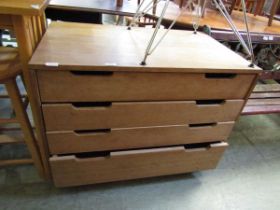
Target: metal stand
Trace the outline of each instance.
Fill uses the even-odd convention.
[[[213,0],[215,4],[218,9],[228,22],[234,33],[244,48],[246,52],[251,58],[251,62],[250,67],[254,67],[254,57],[253,50],[250,33],[249,31],[247,18],[246,11],[245,0],[241,0],[242,4],[243,13],[244,21],[246,25],[247,38],[248,46],[246,43],[233,22],[233,21],[225,7],[222,0]],[[154,46],[153,45],[155,39],[160,27],[164,16],[167,10],[170,0],[165,0],[165,3],[164,7],[158,20],[153,33],[149,41],[145,51],[144,57],[140,64],[141,65],[146,65],[147,56],[151,55],[170,30],[172,28],[183,11],[190,7],[191,10],[191,5],[194,4],[193,0],[189,0],[186,5],[182,8],[180,12],[176,17],[162,36]],[[142,0],[139,5],[133,18],[127,29],[131,30],[132,26],[136,25],[137,20],[139,20],[149,12],[153,8],[160,2],[164,0],[152,0],[144,6],[144,2],[147,0]],[[200,7],[201,0],[197,0],[198,4],[194,6],[195,10],[195,14],[193,20],[194,35],[196,34],[199,26],[199,22],[202,15],[203,8]]]
[[[251,65],[250,63],[249,67],[254,67],[254,57],[253,50],[250,33],[249,31],[247,18],[246,11],[245,0],[241,0],[242,4],[243,13],[244,19],[244,21],[246,25],[247,41],[249,45],[249,47],[246,43],[233,22],[232,18],[231,17],[225,7],[222,1],[223,0],[213,0],[216,6],[225,18],[229,24],[234,33],[249,56],[251,57]]]
[[[158,41],[153,48],[153,44],[162,22],[162,20],[165,14],[169,4],[170,0],[166,0],[165,3],[164,7],[159,18],[155,27],[155,29],[152,35],[145,51],[144,57],[140,64],[141,65],[146,65],[146,61],[148,56],[152,54],[153,52],[164,38],[176,22],[178,18],[185,9],[190,8],[190,7],[193,2],[192,0],[188,1],[188,3],[182,8],[180,12],[172,22],[168,28],[162,36]],[[146,0],[143,0],[139,5],[133,18],[127,29],[131,31],[131,27],[136,25],[136,21],[143,17],[144,16],[154,7],[160,2],[164,0],[162,0],[150,1],[145,7],[143,6],[145,1]],[[196,17],[196,19],[193,24],[194,28],[194,34],[195,32],[195,35],[199,25],[198,22],[201,16],[201,10],[200,8],[196,8],[198,12],[199,16]],[[142,6],[143,7],[145,8],[141,11]],[[154,3],[154,5],[151,4]]]

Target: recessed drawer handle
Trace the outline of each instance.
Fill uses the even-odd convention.
[[[76,102],[72,103],[72,107],[73,106],[76,108],[107,108],[112,106],[112,102]]]
[[[190,129],[191,128],[195,128],[208,127],[212,127],[217,126],[217,123],[200,123],[198,124],[189,124]]]
[[[238,74],[230,73],[206,73],[205,76],[205,78],[210,79],[232,79],[236,77],[237,75]]]
[[[111,132],[111,129],[96,129],[94,130],[75,130],[74,132],[79,135],[94,135],[103,134],[107,134]]]
[[[104,157],[102,158],[106,157],[110,157],[110,152],[108,151],[102,151],[100,152],[94,152],[80,153],[75,155],[77,158],[82,159],[91,158]]]
[[[73,75],[82,76],[112,76],[113,74],[113,72],[111,71],[70,71]]]
[[[211,148],[212,145],[218,144],[221,142],[217,141],[212,141],[214,142],[209,143],[211,142],[203,143],[197,143],[184,145],[184,147],[186,150],[193,149],[197,149],[206,150],[210,148]]]
[[[225,103],[225,100],[221,99],[217,99],[215,100],[196,100],[196,104],[201,106],[206,105],[221,105]]]

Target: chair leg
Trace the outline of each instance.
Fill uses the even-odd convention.
[[[21,127],[24,137],[26,143],[35,165],[38,171],[41,176],[43,175],[43,169],[41,160],[39,152],[33,131],[29,120],[25,109],[24,108],[23,104],[17,84],[15,78],[4,82],[10,98],[12,103],[12,105],[15,111],[16,117]]]
[[[269,17],[268,26],[271,26],[272,24],[273,19],[276,12],[279,6],[280,2],[280,0],[274,0],[272,5],[271,8]]]
[[[3,32],[0,28],[0,46],[3,46],[3,42],[2,37]]]
[[[258,2],[257,0],[256,10],[255,8],[254,16],[261,15],[262,13],[265,2],[265,0],[259,0]]]
[[[236,0],[232,0],[229,13],[231,15],[233,10],[234,10],[236,4]]]
[[[180,10],[183,6],[183,4],[184,0],[180,0],[179,6]]]

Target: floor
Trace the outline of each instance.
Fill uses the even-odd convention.
[[[222,210],[250,209],[259,210],[280,210],[280,134],[279,130],[280,120],[280,115],[259,115],[257,116],[244,116],[239,119],[229,139],[230,147],[226,152],[217,169],[206,171],[173,176],[95,185],[71,188],[57,189],[51,184],[40,179],[32,165],[25,166],[4,168],[0,169],[0,210],[27,210],[56,209],[63,210],[76,209],[85,210],[90,209],[99,210],[127,210],[131,209],[150,210],[189,210],[193,209]],[[26,156],[25,149],[18,147],[16,152]],[[0,152],[2,156],[9,150],[2,147]]]

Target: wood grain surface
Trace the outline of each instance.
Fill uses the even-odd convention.
[[[78,130],[120,128],[145,127],[151,126],[174,125],[181,125],[197,123],[209,123],[218,122],[235,121],[244,103],[244,100],[228,100],[220,104],[211,104],[197,105],[195,101],[163,102],[144,102],[112,103],[112,105],[108,107],[83,107],[79,108],[75,107],[70,104],[43,104],[43,112],[45,121],[46,131],[53,131]]]
[[[145,49],[152,34],[153,29],[137,28],[128,31],[126,27],[116,26],[58,22],[52,23],[34,54],[29,64],[32,69],[52,69],[70,70],[88,70],[127,71],[149,71],[188,72],[209,72],[213,71],[228,72],[243,72],[252,73],[260,69],[257,67],[254,68],[248,67],[249,62],[209,36],[201,33],[195,34],[190,31],[171,30],[151,56],[148,57],[146,66],[139,65],[144,55]],[[163,28],[158,34],[163,34],[165,30]]]
[[[71,131],[59,131],[47,132],[47,136],[50,152],[52,154],[65,154],[98,151],[120,150],[124,149],[143,148],[164,146],[173,145],[178,145],[195,143],[219,141],[226,141],[233,127],[234,122],[218,122],[220,123],[182,125],[147,127],[131,128],[115,129],[91,130],[79,132]]]
[[[109,156],[88,158],[78,158],[74,156],[70,156],[54,157],[50,158],[50,162],[53,174],[54,183],[58,187],[72,186],[89,184],[115,181],[157,176],[185,173],[189,172],[214,168],[217,164],[220,158],[228,144],[224,142],[213,144],[206,148],[187,149],[182,146],[176,147],[163,148],[140,150],[116,152],[111,152]]]
[[[89,71],[72,73],[68,71],[37,71],[39,83],[39,88],[42,102],[72,102],[105,101],[113,102],[114,101],[140,101],[185,100],[214,99],[241,99],[245,97],[249,88],[255,77],[255,74],[233,74],[213,73],[209,74],[181,73],[172,73],[172,69],[163,69],[170,73],[116,72],[99,72]]]

